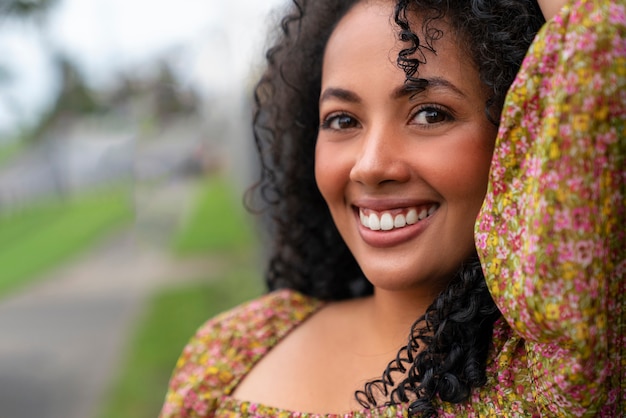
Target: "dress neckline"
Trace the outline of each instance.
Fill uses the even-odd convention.
[[[368,408],[340,413],[315,413],[296,411],[241,399],[231,395],[237,387],[262,358],[249,363],[245,370],[236,376],[220,398],[219,409],[234,411],[244,417],[272,417],[327,418],[392,418],[408,416],[408,403],[403,403],[390,406],[383,406],[372,408]],[[288,336],[292,332],[327,305],[327,302],[291,289],[284,289],[273,292],[278,298],[293,299],[304,299],[311,307],[303,315],[299,315],[287,324],[288,328],[281,337],[273,341],[267,348],[269,352]]]

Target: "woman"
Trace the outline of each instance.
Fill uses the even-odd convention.
[[[274,246],[267,277],[272,293],[209,321],[186,348],[175,371],[162,416],[337,416],[476,415],[523,416],[541,411],[526,392],[534,390],[531,382],[521,380],[521,388],[501,385],[501,376],[526,377],[525,371],[509,367],[512,356],[526,354],[523,343],[499,313],[489,293],[474,249],[473,224],[483,200],[502,102],[531,41],[543,20],[535,3],[529,1],[477,2],[441,2],[329,1],[301,2],[283,22],[283,35],[268,53],[269,68],[256,88],[257,108],[255,132],[264,170],[259,190],[272,211]]]

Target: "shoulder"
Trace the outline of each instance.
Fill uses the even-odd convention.
[[[246,355],[245,350],[262,347],[269,349],[278,340],[318,308],[323,302],[291,290],[279,290],[242,304],[211,319],[202,326],[190,342],[185,351],[203,350],[209,346],[215,346],[220,349],[219,353],[227,357],[233,354],[233,349],[237,349],[238,355]]]
[[[257,362],[279,341],[288,333],[322,305],[321,301],[290,290],[282,290],[270,293],[238,306],[211,319],[202,325],[183,350],[170,381],[166,402],[161,416],[181,416],[182,410],[207,411],[211,409],[210,402],[215,402],[220,396],[229,394],[238,383]]]

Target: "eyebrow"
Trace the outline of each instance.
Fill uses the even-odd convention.
[[[450,81],[441,77],[434,77],[432,78],[419,79],[427,82],[426,86],[423,90],[417,89],[409,83],[405,83],[393,90],[390,97],[394,99],[399,99],[408,96],[412,96],[421,94],[424,91],[440,88],[446,89],[451,91],[456,95],[463,98],[468,97],[465,93]],[[353,92],[342,88],[330,87],[323,91],[320,97],[320,103],[331,98],[335,98],[345,102],[356,103],[362,102],[360,96]]]
[[[325,89],[321,95],[319,101],[320,103],[331,98],[335,98],[343,101],[353,103],[357,103],[361,102],[361,98],[355,93],[349,90],[339,88],[330,87]]]

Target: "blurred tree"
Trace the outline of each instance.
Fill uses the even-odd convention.
[[[190,89],[183,89],[176,78],[169,63],[165,61],[161,61],[158,73],[153,83],[156,95],[155,100],[155,109],[156,117],[161,121],[166,122],[178,116],[186,114],[192,114],[198,110],[198,98],[194,91]]]
[[[59,128],[68,121],[81,116],[106,111],[106,106],[100,103],[95,99],[92,91],[86,84],[81,74],[76,68],[75,64],[69,59],[65,55],[56,53],[53,58],[54,66],[58,68],[61,75],[60,85],[61,85],[60,91],[51,107],[43,116],[33,131],[32,138],[36,140],[43,138],[45,132],[51,129]]]
[[[45,32],[46,21],[46,17],[50,11],[61,0],[0,0],[0,23],[8,19],[13,20],[18,20],[35,25],[38,31]],[[9,84],[15,79],[15,75],[7,61],[3,62],[0,58],[0,86]],[[3,94],[2,104],[7,108],[18,114],[20,109],[15,99]],[[45,36],[41,36],[42,40],[49,50],[53,50],[49,44]],[[3,59],[11,59],[4,56]],[[0,55],[3,55],[0,51]]]
[[[0,16],[14,18],[33,20],[40,20],[45,18],[45,16],[54,5],[60,1],[58,0],[2,0],[0,3]]]

